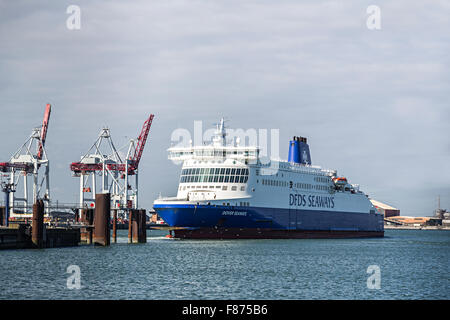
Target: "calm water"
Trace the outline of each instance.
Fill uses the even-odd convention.
[[[162,231],[149,231],[147,244],[127,245],[127,230],[120,230],[119,243],[107,248],[88,246],[54,249],[0,251],[0,299],[450,299],[450,231],[387,230],[384,239],[319,240],[245,240],[209,241],[165,239]],[[367,289],[368,265],[379,265],[381,277],[381,289]],[[66,272],[69,265],[78,265],[81,273],[81,289],[67,289],[67,278],[71,275]]]

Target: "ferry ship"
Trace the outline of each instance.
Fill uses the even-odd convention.
[[[359,185],[350,184],[345,177],[338,176],[336,170],[328,170],[312,165],[309,146],[305,137],[295,137],[290,141],[288,161],[277,160],[261,161],[260,154],[261,149],[256,146],[240,146],[237,140],[227,144],[225,124],[223,119],[217,124],[215,133],[210,144],[198,146],[168,148],[169,159],[182,163],[181,174],[176,197],[160,198],[154,201],[153,207],[159,215],[171,228],[171,236],[176,238],[197,239],[240,239],[335,238],[384,237],[384,216],[374,207],[365,193],[360,190]]]

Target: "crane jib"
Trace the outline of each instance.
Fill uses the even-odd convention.
[[[46,137],[48,129],[48,124],[50,119],[51,109],[51,105],[47,103],[41,131],[41,142],[39,145],[39,150],[37,155],[38,159],[42,159],[43,151],[43,147],[45,144]]]

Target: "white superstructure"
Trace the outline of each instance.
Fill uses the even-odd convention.
[[[337,171],[324,169],[316,166],[302,164],[285,161],[272,160],[266,164],[259,161],[260,148],[226,143],[226,131],[223,118],[218,125],[212,143],[208,145],[169,148],[169,159],[183,162],[178,190],[176,197],[157,199],[154,204],[160,204],[171,202],[187,204],[192,203],[229,206],[241,206],[279,208],[289,209],[294,207],[299,209],[337,211],[361,213],[376,213],[376,209],[372,205],[365,194],[360,190],[358,185],[337,183],[332,179],[337,177]]]

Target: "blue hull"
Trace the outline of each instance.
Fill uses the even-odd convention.
[[[383,236],[384,232],[383,221],[383,216],[378,214],[357,213],[328,211],[320,211],[272,208],[228,206],[194,205],[154,205],[154,208],[170,227],[182,227],[186,230],[175,230],[175,236],[187,238],[242,238],[242,234],[247,238],[300,238],[321,237],[325,238],[336,237]]]

